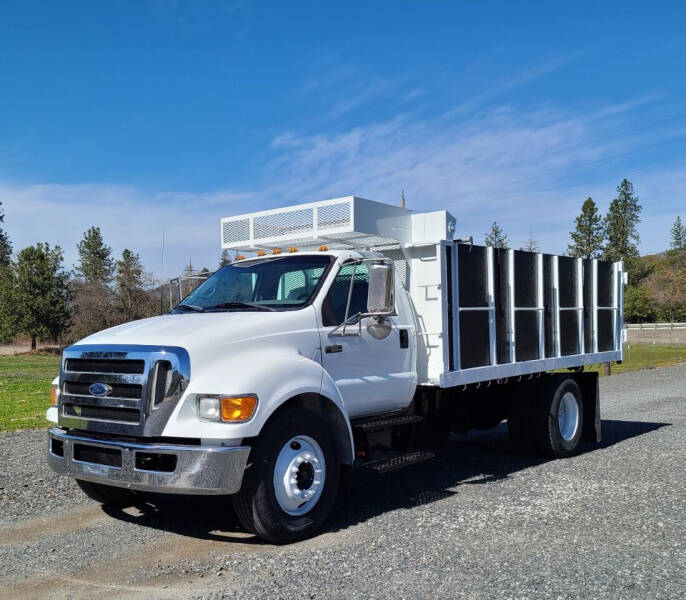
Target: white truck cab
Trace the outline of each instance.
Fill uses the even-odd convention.
[[[496,425],[506,418],[516,446],[554,456],[572,454],[582,438],[598,440],[599,410],[595,375],[580,372],[586,364],[621,359],[622,265],[479,247],[453,241],[455,219],[445,211],[419,213],[354,197],[349,197],[221,219],[222,246],[249,253],[213,274],[166,315],[124,324],[89,336],[64,351],[60,376],[55,382],[55,405],[49,411],[48,463],[56,471],[74,478],[88,495],[104,503],[131,503],[147,492],[229,494],[242,525],[259,536],[279,543],[301,539],[318,531],[334,507],[342,477],[355,464],[384,471],[431,458],[450,432]],[[574,374],[545,375],[559,368],[574,368]]]

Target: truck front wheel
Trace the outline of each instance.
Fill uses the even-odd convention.
[[[336,501],[339,484],[340,469],[331,434],[325,420],[314,412],[298,407],[292,407],[284,410],[267,425],[252,447],[249,467],[245,473],[241,490],[232,497],[237,516],[244,527],[259,537],[277,543],[288,543],[309,537],[319,530],[329,515]]]

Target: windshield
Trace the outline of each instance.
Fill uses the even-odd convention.
[[[295,256],[273,257],[230,264],[216,272],[188,295],[175,308],[172,312],[201,312],[227,310],[283,310],[301,307],[307,304],[316,290],[323,275],[331,263],[332,257],[325,255],[301,255]]]

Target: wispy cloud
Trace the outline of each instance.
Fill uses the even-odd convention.
[[[564,252],[573,220],[584,198],[591,194],[605,211],[621,177],[633,179],[644,206],[641,234],[643,251],[664,249],[670,224],[686,199],[686,159],[680,162],[678,154],[663,163],[643,163],[640,169],[614,157],[644,148],[664,136],[670,137],[679,121],[669,123],[669,131],[662,133],[654,127],[632,130],[626,126],[630,112],[649,100],[639,98],[616,104],[564,111],[549,105],[522,110],[504,106],[456,120],[402,114],[381,122],[349,128],[336,133],[304,133],[291,129],[273,137],[260,179],[251,188],[210,191],[205,193],[151,191],[133,187],[95,184],[73,185],[34,185],[0,184],[0,196],[7,214],[6,226],[17,249],[41,240],[64,246],[68,265],[76,260],[75,245],[88,227],[98,225],[117,254],[126,246],[140,253],[147,267],[160,275],[162,228],[166,231],[167,248],[166,275],[178,273],[191,257],[197,266],[215,266],[219,252],[219,218],[259,209],[352,194],[393,203],[399,202],[400,190],[404,188],[409,207],[418,210],[446,208],[457,217],[459,235],[474,235],[479,242],[493,220],[500,222],[516,246],[525,244],[531,232],[543,250]]]

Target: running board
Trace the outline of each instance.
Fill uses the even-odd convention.
[[[352,424],[354,428],[364,433],[368,433],[386,430],[405,425],[413,424],[421,421],[423,417],[419,415],[405,415],[389,416],[378,418]]]
[[[435,458],[435,453],[430,451],[418,450],[412,450],[406,452],[375,460],[370,461],[364,464],[364,468],[380,473],[384,473],[409,466],[421,462]]]

